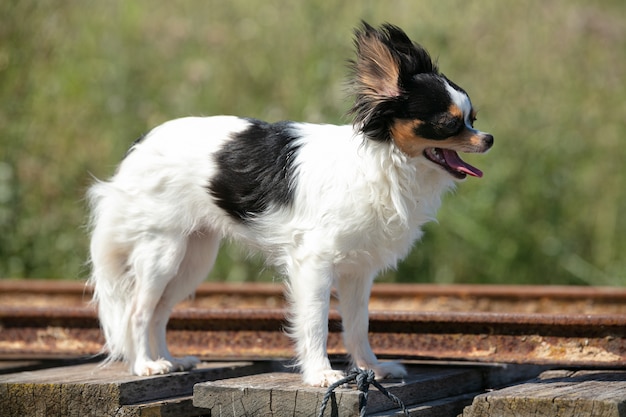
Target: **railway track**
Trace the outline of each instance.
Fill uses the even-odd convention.
[[[379,356],[421,360],[428,359],[460,361],[551,364],[562,366],[593,366],[626,368],[626,289],[590,287],[558,287],[437,285],[395,285],[379,284],[374,287],[370,304],[370,342]],[[285,304],[281,286],[276,284],[253,284],[237,285],[205,283],[198,290],[195,298],[176,307],[168,326],[169,347],[175,355],[194,355],[211,360],[291,358],[293,354],[290,339],[284,334]],[[78,282],[30,281],[2,280],[0,284],[0,359],[71,358],[94,355],[100,352],[103,342],[94,308],[89,304],[91,289]],[[344,352],[341,340],[341,319],[334,307],[330,314],[328,351],[331,355],[342,356]]]

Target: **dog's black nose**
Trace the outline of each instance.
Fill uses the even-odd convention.
[[[483,140],[486,146],[489,148],[493,145],[494,141],[494,139],[493,135],[489,134],[486,134]]]

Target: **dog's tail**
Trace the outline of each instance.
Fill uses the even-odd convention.
[[[116,189],[114,183],[98,182],[89,189],[87,196],[91,210],[90,227],[92,232],[90,250],[91,275],[88,283],[94,287],[93,303],[97,304],[98,313],[105,340],[103,351],[108,353],[106,363],[118,360],[124,360],[131,363],[133,353],[130,326],[130,319],[132,312],[132,303],[135,284],[135,280],[129,260],[131,249],[123,235],[124,214],[122,208],[118,203],[121,191]]]

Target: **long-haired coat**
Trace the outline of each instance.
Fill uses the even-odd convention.
[[[387,24],[376,30],[365,23],[355,32],[356,58],[353,62],[354,124],[342,126],[289,122],[271,123],[231,116],[177,119],[162,124],[134,143],[111,180],[94,184],[88,194],[92,210],[91,277],[110,360],[126,360],[136,375],[150,375],[192,368],[198,362],[195,357],[174,358],[166,347],[166,326],[173,306],[193,294],[213,266],[222,237],[231,238],[263,253],[269,262],[288,278],[287,291],[290,302],[289,328],[305,383],[325,387],[342,377],[342,372],[332,369],[326,351],[330,289],[336,288],[343,322],[345,347],[356,366],[373,369],[379,378],[405,374],[401,364],[378,361],[368,342],[368,301],[372,282],[381,269],[392,268],[405,256],[422,233],[420,227],[435,218],[443,193],[467,175],[482,176],[481,171],[462,161],[456,152],[486,152],[493,144],[493,136],[474,129],[475,113],[467,93],[440,73],[425,49],[411,41],[401,29]]]

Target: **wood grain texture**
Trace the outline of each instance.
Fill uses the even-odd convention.
[[[550,371],[542,373],[538,378],[524,383],[477,396],[470,407],[464,410],[463,417],[532,417],[547,416],[570,417],[626,417],[626,371],[596,370],[588,371]]]
[[[191,395],[194,384],[204,381],[259,372],[262,368],[249,362],[205,363],[193,371],[143,377],[134,376],[129,374],[126,366],[116,363],[106,367],[100,367],[96,364],[88,364],[17,373],[0,377],[0,416],[132,416],[147,415],[162,410],[189,409],[190,401],[178,401],[178,397]],[[174,399],[169,402],[163,402],[164,399]]]
[[[211,409],[212,415],[229,416],[293,416],[317,416],[327,388],[319,388],[303,385],[298,374],[276,372],[197,384],[194,389],[194,406]],[[476,368],[418,367],[410,369],[410,374],[403,380],[393,380],[383,381],[383,386],[392,393],[397,396],[407,405],[416,404],[483,390],[485,380],[483,370]],[[335,391],[335,398],[328,403],[326,415],[350,416],[359,414],[359,392],[352,383],[348,388],[340,388]],[[367,406],[367,413],[377,413],[392,410],[398,406],[372,386],[369,391]]]

